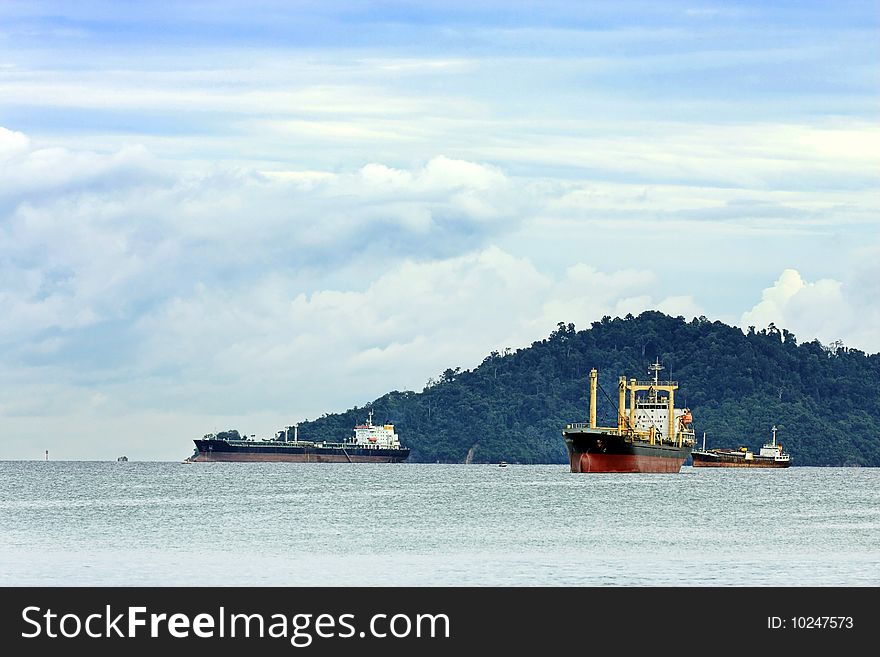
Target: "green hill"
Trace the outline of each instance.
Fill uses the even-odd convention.
[[[412,448],[411,462],[464,462],[470,453],[472,462],[562,463],[567,461],[560,428],[568,422],[585,421],[588,413],[588,371],[598,367],[600,385],[614,399],[618,375],[647,378],[647,366],[657,357],[666,368],[663,374],[680,382],[676,405],[691,407],[698,438],[707,431],[707,447],[759,447],[770,435],[771,425],[777,424],[779,439],[798,465],[880,466],[880,356],[838,346],[828,347],[814,341],[798,345],[793,333],[773,327],[744,334],[740,329],[702,318],[690,321],[647,311],[637,317],[605,318],[583,331],[561,323],[548,338],[516,351],[492,352],[475,370],[448,369],[421,392],[391,392],[370,403],[377,421],[394,422],[403,444]],[[337,441],[351,434],[354,425],[365,420],[366,408],[356,408],[299,424],[300,438]],[[617,416],[611,401],[599,392],[599,423],[614,424]]]

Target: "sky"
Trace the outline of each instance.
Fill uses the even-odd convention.
[[[4,2],[0,6],[0,415],[4,431],[0,459],[91,459],[178,460],[191,454],[193,438],[231,427],[262,438],[289,424],[365,404],[391,390],[418,390],[448,367],[474,368],[492,350],[524,347],[547,336],[560,321],[587,329],[593,320],[656,309],[688,319],[702,315],[740,327],[786,326],[802,342],[817,338],[874,353],[880,351],[880,16],[874,2],[309,2]]]

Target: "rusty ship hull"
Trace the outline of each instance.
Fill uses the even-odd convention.
[[[616,435],[598,430],[583,429],[574,431],[568,430],[564,431],[564,438],[568,453],[571,473],[678,473],[691,451],[691,446],[668,444],[664,445],[644,443],[623,435]]]
[[[411,452],[409,448],[374,448],[340,444],[341,443],[323,445],[290,443],[271,441],[231,441],[219,439],[194,440],[196,451],[187,461],[192,462],[282,462],[305,463],[397,463],[406,460]]]
[[[692,453],[693,467],[744,468],[788,468],[791,464],[791,460],[777,460],[773,458],[763,457],[756,455],[748,460],[740,453],[710,450],[708,451],[696,451]]]

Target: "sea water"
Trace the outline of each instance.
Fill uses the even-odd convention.
[[[33,462],[0,462],[0,585],[221,586],[583,586],[880,586],[880,469],[794,467],[784,470],[702,469],[684,467],[679,474],[572,474],[562,465],[335,464],[104,462]]]

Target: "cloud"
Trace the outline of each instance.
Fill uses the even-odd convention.
[[[685,185],[649,185],[521,176],[490,162],[438,155],[405,164],[375,160],[335,169],[297,168],[275,162],[252,167],[172,161],[136,144],[108,150],[58,147],[6,129],[0,133],[0,303],[0,364],[4,369],[0,411],[24,444],[50,434],[67,419],[73,428],[56,442],[84,441],[92,426],[117,431],[121,418],[134,418],[150,431],[134,430],[139,444],[129,457],[174,458],[186,441],[174,427],[174,417],[190,431],[208,418],[263,435],[288,422],[365,403],[391,389],[420,389],[428,378],[451,366],[474,367],[491,350],[522,347],[547,336],[560,320],[582,328],[602,317],[658,309],[688,318],[708,313],[687,267],[699,257],[717,267],[705,279],[711,298],[740,257],[730,254],[730,236],[745,229],[738,208],[764,222],[745,226],[763,241],[778,220],[813,222],[840,197]],[[815,334],[868,349],[874,338],[855,321],[858,296],[877,304],[876,254],[866,251],[856,276],[811,284],[788,272],[747,315],[752,322],[772,321],[795,330],[802,340]],[[717,249],[694,236],[699,225],[721,231]],[[166,430],[157,430],[149,414],[168,419]],[[814,317],[816,305],[828,311],[822,323]]]
[[[827,278],[808,283],[796,269],[785,269],[773,285],[763,291],[760,302],[742,315],[742,326],[767,327],[771,322],[780,328],[788,328],[803,340],[816,338],[827,344],[840,339],[848,346],[872,352],[880,351],[880,333],[876,328],[880,323],[880,292],[876,283],[880,270],[876,259],[866,259],[857,265],[849,283]]]
[[[68,440],[82,440],[85,427],[112,426],[127,415],[153,428],[157,420],[142,421],[149,412],[191,428],[209,417],[226,424],[248,418],[247,430],[263,435],[288,422],[365,402],[391,389],[420,389],[428,378],[450,366],[474,367],[490,350],[522,346],[546,336],[560,320],[584,325],[606,314],[623,314],[671,304],[681,309],[693,300],[653,298],[643,292],[657,283],[650,271],[628,270],[606,273],[580,262],[557,277],[540,271],[527,259],[488,245],[454,257],[399,256],[368,248],[348,255],[352,269],[335,268],[338,286],[329,286],[326,274],[309,277],[294,269],[235,266],[225,273],[220,261],[207,259],[188,269],[196,236],[219,248],[224,234],[247,239],[234,224],[200,224],[213,210],[228,207],[231,188],[240,194],[252,184],[268,194],[260,178],[232,176],[224,184],[210,183],[210,193],[161,188],[153,193],[175,199],[175,222],[156,216],[168,232],[149,249],[125,233],[126,213],[90,215],[84,208],[69,225],[55,222],[52,229],[30,235],[33,244],[43,244],[62,273],[54,274],[44,261],[36,260],[18,273],[31,285],[3,290],[7,298],[20,304],[4,326],[5,348],[4,414],[23,435],[33,437],[57,426],[59,416],[72,420]],[[363,203],[406,197],[454,205],[461,192],[478,194],[505,186],[505,176],[495,169],[441,157],[408,172],[376,164],[347,175],[343,185]],[[130,456],[168,458],[186,442],[169,426],[155,439],[135,431]],[[307,191],[322,198],[340,182],[307,175]],[[27,211],[15,212],[22,238],[28,236]],[[262,244],[284,233],[271,225]],[[475,221],[494,221],[494,214],[477,214]],[[42,208],[48,221],[57,201]]]
[[[475,367],[490,350],[524,346],[547,335],[560,320],[584,326],[598,317],[667,306],[686,311],[699,310],[691,299],[657,299],[643,293],[657,282],[653,274],[645,271],[623,271],[607,274],[582,264],[571,268],[559,279],[538,271],[527,259],[515,257],[493,246],[471,254],[441,260],[388,262],[388,270],[362,290],[323,289],[303,294],[282,277],[266,277],[247,289],[199,288],[194,295],[174,299],[138,322],[137,373],[146,380],[157,380],[163,407],[199,404],[220,413],[249,408],[260,411],[285,408],[308,415],[365,402],[391,389],[421,389],[427,378],[450,366]]]
[[[10,130],[0,126],[0,160],[7,160],[20,154],[28,152],[30,148],[30,142],[26,135],[20,132]]]
[[[227,413],[238,398],[248,414],[267,408],[316,413],[379,393],[399,365],[406,373],[402,383],[424,382],[426,365],[416,355],[423,350],[432,353],[431,372],[446,358],[461,360],[460,345],[467,339],[465,314],[477,315],[485,286],[507,289],[499,302],[510,303],[512,280],[519,288],[543,279],[524,264],[485,247],[490,236],[516,225],[531,201],[494,166],[439,155],[407,169],[374,162],[346,172],[280,170],[268,172],[232,167],[194,168],[158,160],[138,145],[105,152],[38,146],[20,132],[0,132],[0,166],[5,174],[0,192],[0,303],[0,361],[4,368],[2,413],[7,417],[55,418],[96,408],[104,416],[152,411]],[[462,333],[442,333],[443,317],[457,317]],[[305,391],[300,393],[304,373],[326,372]],[[470,266],[455,258],[462,252],[480,253]],[[465,354],[476,358],[477,344]]]
[[[0,320],[0,342],[51,329],[66,330],[138,315],[140,306],[173,296],[197,284],[246,284],[267,270],[285,271],[295,278],[305,270],[341,270],[361,260],[360,271],[371,274],[388,269],[380,264],[403,250],[411,257],[433,256],[459,248],[465,243],[474,250],[507,221],[516,223],[521,205],[505,174],[490,166],[439,156],[406,171],[373,162],[351,173],[274,172],[271,176],[247,169],[221,168],[193,171],[158,162],[143,147],[132,146],[108,153],[34,147],[24,134],[6,130],[0,133],[0,213],[0,247],[6,257],[0,262],[0,293],[8,310]]]

